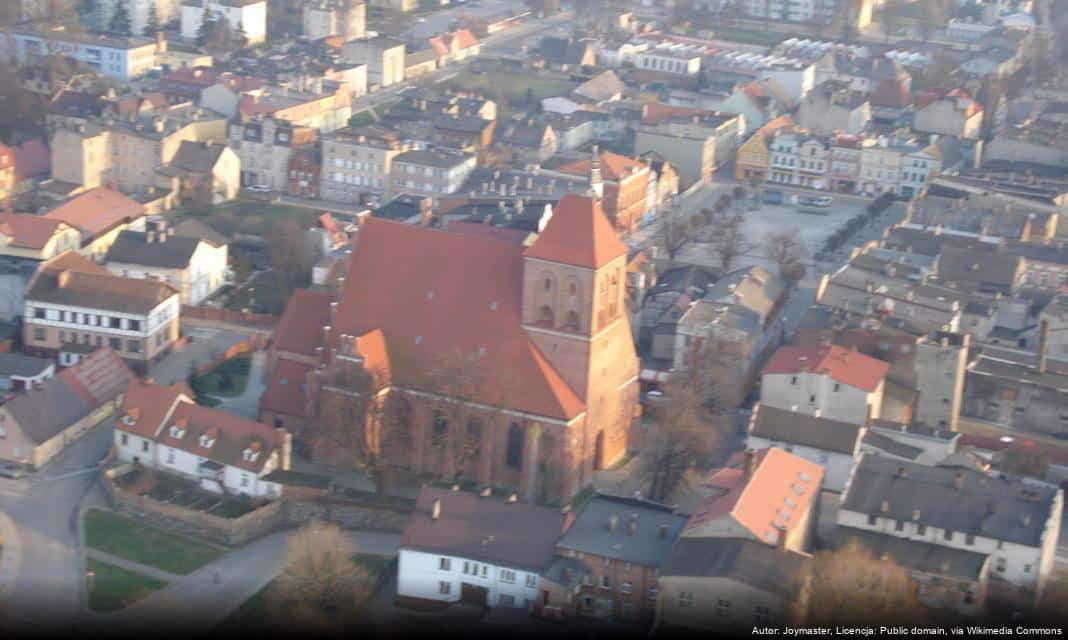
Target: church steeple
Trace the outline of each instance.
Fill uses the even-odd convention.
[[[590,170],[588,195],[599,200],[603,198],[603,182],[600,165],[600,155],[598,145],[593,145]]]

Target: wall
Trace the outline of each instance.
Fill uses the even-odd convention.
[[[663,576],[660,580],[661,588],[657,604],[657,619],[663,624],[687,628],[721,632],[727,627],[748,632],[756,626],[782,626],[788,622],[789,603],[769,593],[727,578]],[[679,592],[692,593],[692,607],[680,606]],[[756,617],[757,606],[768,609],[768,619],[758,621]],[[729,603],[721,616],[719,606],[720,600]]]
[[[803,372],[796,375],[765,375],[762,380],[761,401],[764,405],[811,414],[817,409],[821,410],[823,416],[831,419],[859,424],[865,423],[868,416],[868,405],[871,405],[871,418],[878,418],[880,414],[882,395],[882,381],[874,392],[868,393],[861,389],[842,383],[837,383],[828,376]]]
[[[401,549],[398,558],[398,580],[397,593],[399,597],[446,602],[458,602],[461,597],[463,583],[488,588],[487,603],[490,607],[503,606],[500,600],[501,596],[512,597],[514,608],[525,608],[537,598],[538,574],[511,567],[500,566],[455,556],[450,556],[407,549]],[[509,570],[515,572],[515,579],[512,583],[502,580],[501,570]],[[447,595],[440,592],[442,581],[449,584]],[[528,585],[528,575],[533,579],[533,584]],[[447,569],[441,568],[444,557]],[[477,575],[473,574],[476,569],[473,565],[478,565]],[[471,572],[464,572],[467,567],[471,567]],[[482,570],[485,566],[485,578]]]
[[[813,447],[789,443],[783,443],[756,436],[748,435],[746,442],[747,448],[760,449],[774,446],[823,467],[825,471],[824,488],[829,491],[841,492],[846,484],[854,465],[854,457],[847,454],[827,451]]]

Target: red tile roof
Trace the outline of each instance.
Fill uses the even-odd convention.
[[[315,370],[315,366],[281,358],[278,362],[270,382],[261,399],[260,404],[261,409],[292,416],[298,416],[302,417],[306,415],[306,402],[307,390],[306,383],[309,373]]]
[[[106,347],[98,349],[82,359],[75,365],[60,372],[57,377],[65,382],[80,397],[87,403],[94,406],[100,405],[117,397],[136,376],[121,357],[112,349]]]
[[[627,255],[628,248],[621,240],[597,201],[590,197],[570,194],[562,198],[554,208],[553,215],[543,231],[525,253],[526,257],[593,269],[601,267],[617,257]]]
[[[168,428],[162,429],[156,439],[160,444],[184,450],[209,459],[250,471],[257,472],[261,470],[273,452],[283,449],[283,436],[278,430],[258,422],[252,421],[224,411],[195,404],[191,402],[179,401],[165,427],[176,422],[186,427],[186,433],[180,438],[173,438]],[[217,441],[209,448],[200,446],[199,438],[200,434],[211,434]],[[243,451],[247,448],[259,449],[259,454],[255,460],[244,460]]]
[[[445,229],[449,232],[486,238],[522,245],[532,233],[521,229],[516,229],[475,222],[470,222],[454,220],[446,223]]]
[[[316,347],[323,346],[323,327],[331,324],[330,311],[330,303],[334,298],[327,293],[302,289],[298,289],[293,293],[273,334],[273,339],[276,350],[311,356],[316,356]]]
[[[0,232],[11,238],[11,245],[17,247],[38,250],[42,249],[55,234],[58,227],[64,223],[58,220],[51,220],[37,215],[2,213],[0,217]]]
[[[132,380],[128,385],[116,425],[119,429],[144,438],[153,438],[160,427],[164,418],[181,395],[192,400],[193,394],[184,381],[167,387],[156,384],[150,379],[139,379]]]
[[[674,106],[657,102],[653,102],[646,105],[643,109],[642,122],[645,124],[656,124],[666,119],[696,116],[703,116],[710,115],[715,112],[709,110]]]
[[[802,346],[786,345],[778,349],[763,370],[763,375],[794,374],[803,372],[829,375],[833,380],[871,392],[875,390],[889,371],[890,364],[856,351],[848,350],[837,345]]]
[[[123,223],[128,223],[145,215],[145,206],[115,190],[105,187],[98,187],[73,197],[43,215],[44,218],[62,221],[82,231],[83,239],[94,238],[111,230]]]
[[[600,168],[603,179],[616,181],[646,167],[644,163],[639,160],[611,152],[602,152],[600,156]],[[558,168],[558,172],[582,176],[590,175],[592,160],[587,158],[569,163]]]
[[[542,356],[521,327],[521,301],[524,247],[512,243],[371,218],[362,225],[337,312],[335,329],[331,333],[331,347],[337,344],[339,335],[362,336],[378,328],[388,344],[389,369],[396,384],[422,389],[428,384],[424,374],[434,368],[443,354],[477,355],[487,371],[487,383],[479,388],[481,402],[564,420],[575,418],[585,410],[583,402]]]
[[[784,528],[788,536],[798,527],[806,524],[805,516],[818,495],[825,470],[819,465],[777,448],[769,448],[752,452],[754,468],[750,479],[746,482],[744,469],[746,452],[737,452],[729,459],[726,467],[713,473],[709,479],[709,485],[726,489],[727,493],[702,501],[682,532],[684,537],[701,537],[706,524],[729,516],[752,533],[755,538],[767,544],[777,544],[777,528]]]

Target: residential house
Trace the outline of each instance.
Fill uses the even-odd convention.
[[[779,85],[773,78],[751,80],[744,83],[736,83],[728,96],[709,106],[717,111],[740,114],[746,125],[740,136],[748,137],[769,123],[783,115],[793,107],[791,99],[784,88]]]
[[[288,178],[285,191],[288,195],[303,198],[319,199],[320,195],[321,175],[321,159],[320,150],[314,147],[299,149],[291,155],[288,164]]]
[[[13,146],[15,169],[15,192],[22,193],[31,189],[37,180],[49,174],[51,162],[49,149],[39,138],[32,138],[19,145]]]
[[[346,82],[302,75],[280,87],[268,87],[237,94],[236,109],[230,122],[244,124],[262,118],[272,117],[275,121],[285,121],[296,127],[310,127],[322,133],[328,133],[346,126],[352,115],[353,88]],[[217,84],[202,93],[202,102],[210,108],[221,102],[220,109],[228,109],[233,102],[234,92],[224,85]]]
[[[540,598],[541,575],[554,563],[554,547],[570,520],[561,510],[486,495],[482,496],[469,492],[423,487],[403,535],[398,553],[397,596],[399,602],[415,604],[447,604],[465,602],[484,606],[530,610]]]
[[[927,185],[931,177],[937,175],[941,172],[943,155],[938,145],[932,144],[906,154],[902,157],[900,176],[900,195],[909,199],[914,199],[926,192]]]
[[[364,127],[340,130],[325,138],[322,143],[322,162],[320,195],[325,199],[340,202],[357,202],[369,195],[380,196],[386,193],[389,187],[389,177],[392,171],[392,161],[398,155],[413,148],[411,144],[405,141],[393,130],[377,125],[370,125]]]
[[[1060,294],[1054,296],[1040,311],[1038,317],[1039,326],[1044,322],[1048,328],[1046,348],[1047,357],[1062,360],[1068,360],[1068,295]]]
[[[128,81],[145,75],[156,66],[156,55],[166,46],[165,41],[161,44],[154,39],[137,36],[113,36],[90,34],[84,32],[68,31],[63,25],[51,25],[28,22],[20,24],[0,35],[0,50],[6,59],[22,63],[30,63],[55,54],[68,56],[87,66],[99,75],[123,81]]]
[[[739,181],[754,182],[763,182],[767,180],[771,158],[769,142],[773,135],[781,129],[791,129],[795,126],[793,120],[787,115],[781,115],[767,122],[753,133],[739,148],[736,156],[735,179]]]
[[[960,330],[965,307],[968,302],[952,290],[864,269],[854,265],[847,265],[833,274],[824,274],[817,290],[817,301],[822,305],[867,316],[891,317],[900,319],[913,327],[920,333],[939,331],[956,332]]]
[[[826,175],[829,169],[830,145],[826,137],[801,129],[792,129],[782,128],[775,132],[769,142],[770,156],[768,172],[768,182],[804,186],[823,190],[827,184]]]
[[[428,73],[432,73],[438,69],[438,61],[437,52],[430,47],[407,53],[405,57],[405,68],[404,77],[410,80]]]
[[[1025,604],[1032,605],[1041,598],[1053,570],[1063,507],[1063,491],[1053,485],[1004,475],[1000,477],[969,468],[923,465],[863,454],[843,495],[837,519],[838,526],[985,555],[991,559],[989,590],[990,595],[1008,596],[1019,595]]]
[[[195,41],[205,19],[220,20],[224,17],[232,29],[241,31],[246,37],[248,44],[253,45],[265,42],[267,35],[267,0],[194,0],[183,3],[181,13],[181,37],[187,41]]]
[[[394,196],[400,194],[434,197],[439,197],[456,192],[476,165],[476,156],[464,153],[442,149],[404,151],[392,158],[389,180],[389,193]]]
[[[861,163],[863,139],[855,135],[839,134],[831,138],[831,143],[826,180],[828,190],[845,193],[854,193],[857,189],[861,172]]]
[[[184,381],[165,388],[149,379],[135,379],[126,386],[119,417],[114,426],[114,448],[119,462],[139,464],[156,471],[179,476],[196,482],[201,489],[215,493],[262,498],[280,498],[282,493],[281,485],[265,478],[274,471],[290,469],[290,434],[218,409],[198,405]]]
[[[78,229],[59,220],[28,214],[2,213],[0,217],[0,256],[38,261],[48,260],[68,250],[78,250],[81,246],[81,235]]]
[[[946,247],[939,254],[937,274],[940,281],[950,285],[990,294],[1014,295],[1023,284],[1026,271],[1024,259],[1019,256],[988,252],[978,253],[972,250]]]
[[[179,336],[180,293],[176,288],[162,282],[120,277],[72,252],[67,252],[43,264],[26,289],[23,328],[23,344],[27,353],[58,357],[59,365],[70,365],[95,348],[107,346],[127,360],[136,370],[143,371],[170,351]]]
[[[0,459],[28,465],[35,469],[41,469],[53,458],[85,435],[89,430],[106,420],[115,413],[128,383],[134,378],[134,374],[119,356],[112,349],[102,348],[94,351],[78,362],[36,385],[23,391],[0,407]]]
[[[454,32],[447,32],[430,38],[428,42],[429,48],[434,51],[437,58],[438,68],[443,67],[453,62],[461,62],[466,59],[478,56],[481,49],[481,44],[475,36],[469,29],[461,28]]]
[[[240,185],[260,185],[276,191],[284,190],[288,182],[289,162],[295,150],[303,149],[314,145],[317,140],[317,131],[314,127],[297,125],[289,121],[269,116],[242,122],[232,121],[229,130],[229,145],[239,159]]]
[[[872,115],[868,94],[852,90],[846,82],[829,80],[816,86],[801,100],[798,117],[798,124],[802,127],[816,132],[827,133],[841,132],[851,134],[858,134],[867,127]]]
[[[948,91],[931,91],[921,94],[916,101],[916,109],[912,128],[917,132],[950,136],[962,139],[978,139],[983,119],[983,109],[979,102],[961,88]]]
[[[556,556],[578,561],[585,570],[575,606],[577,615],[610,620],[647,624],[654,618],[659,589],[658,572],[670,555],[687,521],[686,517],[676,513],[673,507],[638,498],[628,498],[596,493],[575,517],[573,522],[556,544]]]
[[[7,391],[26,391],[39,387],[43,382],[55,376],[55,362],[51,359],[31,357],[16,353],[4,352],[0,354],[0,390]]]
[[[80,232],[80,243],[76,250],[80,253],[95,260],[101,259],[120,233],[127,229],[141,229],[144,225],[145,208],[143,204],[109,188],[98,187],[74,196],[41,215],[41,219],[62,223]]]
[[[0,201],[3,201],[15,194],[16,181],[15,160],[15,154],[12,148],[5,145],[0,145]]]
[[[707,290],[716,280],[715,274],[706,268],[693,265],[687,265],[668,269],[658,275],[656,283],[649,288],[642,301],[641,323],[643,331],[653,327],[666,311],[676,303],[684,294],[688,299],[685,305],[691,300],[702,298]]]
[[[578,100],[597,105],[602,105],[620,100],[627,88],[613,70],[606,70],[594,76],[573,89],[571,95]]]
[[[222,83],[235,91],[240,92],[257,89],[265,84],[265,80],[246,76],[238,76],[225,72],[220,73],[209,67],[194,66],[174,69],[162,74],[160,78],[159,87],[169,101],[176,103],[189,102],[200,103],[202,92],[218,83]],[[225,115],[233,115],[224,111],[219,111]]]
[[[889,78],[880,81],[870,95],[872,119],[876,124],[880,124],[896,128],[902,124],[904,115],[912,104],[912,99],[906,84],[900,80]]]
[[[528,500],[565,501],[588,483],[593,473],[623,458],[637,412],[638,364],[624,305],[627,250],[594,198],[570,195],[561,199],[546,227],[529,247],[516,241],[514,234],[473,234],[391,222],[372,217],[362,223],[344,281],[335,318],[322,333],[323,383],[309,391],[319,398],[346,390],[337,377],[352,366],[360,366],[389,380],[388,398],[412,410],[408,443],[401,452],[387,444],[383,454],[395,464],[419,473],[443,470],[454,458],[441,456],[428,438],[450,427],[440,408],[445,399],[423,390],[437,387],[424,376],[438,367],[442,353],[475,354],[479,361],[472,373],[482,380],[474,390],[480,454],[466,461],[461,475],[484,485],[516,487]],[[399,253],[421,256],[411,269],[386,268]],[[513,380],[522,381],[523,394],[506,393]],[[585,438],[574,438],[589,420]]]
[[[766,406],[808,413],[819,411],[821,416],[861,425],[881,415],[885,381],[889,368],[887,363],[854,350],[848,350],[836,345],[802,346],[785,345],[779,348],[762,371],[761,402]]]
[[[104,265],[111,273],[127,278],[139,278],[163,282],[179,290],[182,304],[197,306],[216,292],[226,283],[226,271],[228,259],[228,244],[217,244],[209,239],[178,234],[176,227],[169,226],[163,219],[150,222],[145,231],[122,231],[104,256]]]
[[[406,57],[406,48],[404,42],[384,35],[357,39],[342,44],[343,59],[358,64],[367,64],[367,77],[369,83],[384,88],[403,81],[405,77]]]
[[[1068,432],[1068,411],[1064,410],[1061,390],[1068,379],[1068,362],[1048,357],[1048,346],[1040,345],[1038,354],[1014,349],[986,346],[973,361],[969,363],[961,412],[962,416],[971,417],[1015,429],[1040,433],[1057,434]]]
[[[534,164],[543,162],[555,154],[559,148],[556,134],[548,119],[519,116],[500,123],[496,130],[494,144],[515,164]]]
[[[496,120],[488,120],[476,117],[441,116],[433,120],[433,140],[435,144],[467,151],[477,151],[489,148],[492,142],[496,124]]]
[[[541,39],[539,49],[539,54],[544,61],[545,66],[551,69],[561,71],[575,71],[580,70],[584,67],[592,67],[596,62],[596,56],[591,42],[584,40],[577,40],[573,38],[563,38],[552,36]]]
[[[208,207],[230,201],[237,197],[240,188],[241,164],[239,156],[227,145],[218,143],[183,141],[171,161],[158,169],[157,186],[177,195],[183,206]]]

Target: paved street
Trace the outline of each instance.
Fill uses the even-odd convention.
[[[169,385],[187,378],[194,366],[205,364],[224,352],[231,346],[246,339],[250,335],[267,331],[239,326],[182,319],[182,332],[191,338],[183,347],[170,353],[159,363],[151,369],[150,374],[160,385]]]
[[[217,397],[220,402],[217,408],[251,420],[257,420],[259,412],[259,402],[266,388],[266,383],[264,379],[264,371],[266,360],[266,351],[257,351],[252,355],[246,388],[243,393],[235,397]]]

